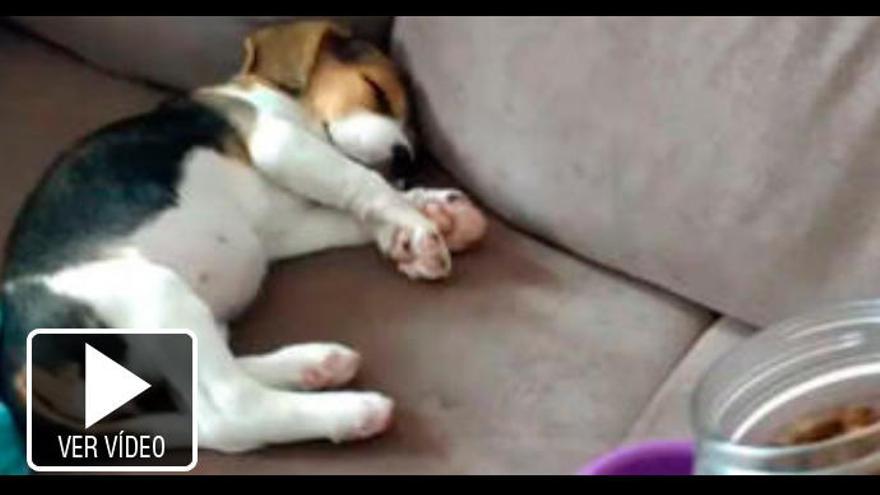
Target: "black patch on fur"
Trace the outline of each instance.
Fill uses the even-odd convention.
[[[196,146],[222,150],[222,140],[235,130],[223,117],[209,108],[187,98],[180,98],[162,104],[152,111],[107,126],[82,139],[58,157],[26,200],[18,215],[6,245],[0,305],[0,395],[12,408],[22,429],[24,416],[14,392],[14,376],[25,364],[25,346],[27,335],[36,328],[108,328],[88,305],[53,293],[34,277],[51,274],[66,267],[101,259],[101,250],[117,239],[125,237],[166,209],[176,206],[178,199],[177,190],[182,174],[184,156]],[[50,367],[55,363],[81,359],[83,346],[74,338],[70,346],[59,346],[56,356],[41,356],[41,365]],[[113,345],[120,352],[107,355],[124,363],[124,347]]]
[[[28,198],[15,223],[7,247],[4,280],[11,280],[22,276],[51,273],[67,266],[95,259],[100,255],[95,251],[115,238],[124,237],[161,212],[177,204],[177,187],[181,177],[183,156],[197,146],[221,149],[223,137],[234,131],[226,120],[210,109],[187,99],[166,103],[152,112],[110,125],[85,138],[61,155]]]
[[[52,293],[42,282],[23,281],[10,286],[6,285],[0,294],[2,302],[3,320],[0,329],[0,374],[0,397],[9,405],[20,428],[24,427],[24,409],[15,393],[14,386],[14,376],[26,366],[26,337],[32,330],[40,328],[106,328],[107,326],[89,306],[69,298]],[[54,348],[52,353],[35,357],[33,365],[49,369],[74,362],[82,362],[83,336],[70,336],[63,345]],[[116,336],[108,335],[107,347],[112,350],[111,359],[125,359],[125,344]]]

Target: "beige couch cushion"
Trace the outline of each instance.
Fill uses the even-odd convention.
[[[93,63],[123,75],[134,76],[174,87],[187,89],[224,80],[239,69],[242,61],[242,41],[247,33],[264,25],[309,17],[307,16],[12,16],[16,22],[46,38],[62,45]],[[379,43],[386,42],[392,19],[386,16],[336,16],[337,20],[351,26],[355,33]]]
[[[569,473],[620,440],[663,380],[712,317],[707,311],[639,283],[578,261],[493,221],[486,244],[479,251],[457,258],[455,279],[443,284],[410,283],[369,247],[336,251],[276,265],[253,309],[234,327],[234,345],[238,352],[257,352],[295,341],[336,340],[363,351],[365,366],[355,387],[382,390],[398,400],[398,423],[391,433],[375,441],[346,446],[319,444],[280,447],[248,455],[227,456],[202,452],[197,473]],[[8,151],[0,165],[0,238],[5,234],[14,212],[52,156],[73,138],[112,118],[148,108],[158,96],[135,85],[114,80],[0,30],[0,65],[19,69],[0,78],[0,148]]]
[[[749,338],[754,332],[754,328],[730,317],[723,317],[716,321],[704,332],[660,388],[628,433],[625,443],[634,443],[647,440],[668,439],[692,439],[697,434],[693,428],[692,405],[697,388],[703,377],[719,359]]]
[[[395,21],[395,50],[409,67],[420,93],[420,110],[432,144],[448,166],[497,210],[515,223],[592,259],[618,268],[750,322],[762,324],[808,309],[817,304],[880,295],[880,67],[880,20],[871,18],[401,18]]]

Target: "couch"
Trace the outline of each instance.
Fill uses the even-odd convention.
[[[422,145],[436,159],[419,180],[426,184],[454,184],[468,191],[492,216],[488,236],[481,248],[456,258],[453,278],[444,284],[413,284],[398,274],[370,248],[342,249],[278,263],[257,301],[232,327],[235,352],[262,351],[293,341],[335,340],[361,350],[365,366],[353,387],[381,390],[397,399],[397,423],[384,437],[342,446],[317,443],[276,447],[239,456],[202,451],[195,474],[567,474],[617,445],[648,439],[690,438],[688,402],[698,380],[714,360],[762,326],[820,305],[873,296],[880,290],[880,166],[877,162],[880,126],[880,24],[873,18],[373,18],[344,18],[358,32],[387,48],[406,70],[416,104]],[[145,110],[170,94],[219,80],[238,69],[241,36],[256,27],[290,17],[20,17],[5,18],[0,35],[0,236],[5,236],[21,201],[55,154],[72,140],[113,119]]]

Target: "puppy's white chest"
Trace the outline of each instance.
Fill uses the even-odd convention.
[[[180,275],[220,318],[229,318],[244,308],[256,295],[266,271],[267,258],[260,240],[252,228],[254,218],[261,214],[262,203],[260,179],[243,165],[236,164],[221,155],[208,151],[196,151],[191,154],[184,165],[183,177],[178,188],[179,199],[178,206],[163,212],[136,232],[128,241],[146,258],[170,268]]]

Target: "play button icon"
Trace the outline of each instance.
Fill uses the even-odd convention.
[[[88,344],[85,344],[85,428],[88,428],[148,389],[151,385]]]
[[[197,382],[197,342],[194,333],[185,329],[37,329],[28,334],[26,349],[27,402],[26,407],[26,451],[28,464],[34,471],[63,472],[122,472],[153,471],[178,472],[191,470],[197,462],[196,386]]]

